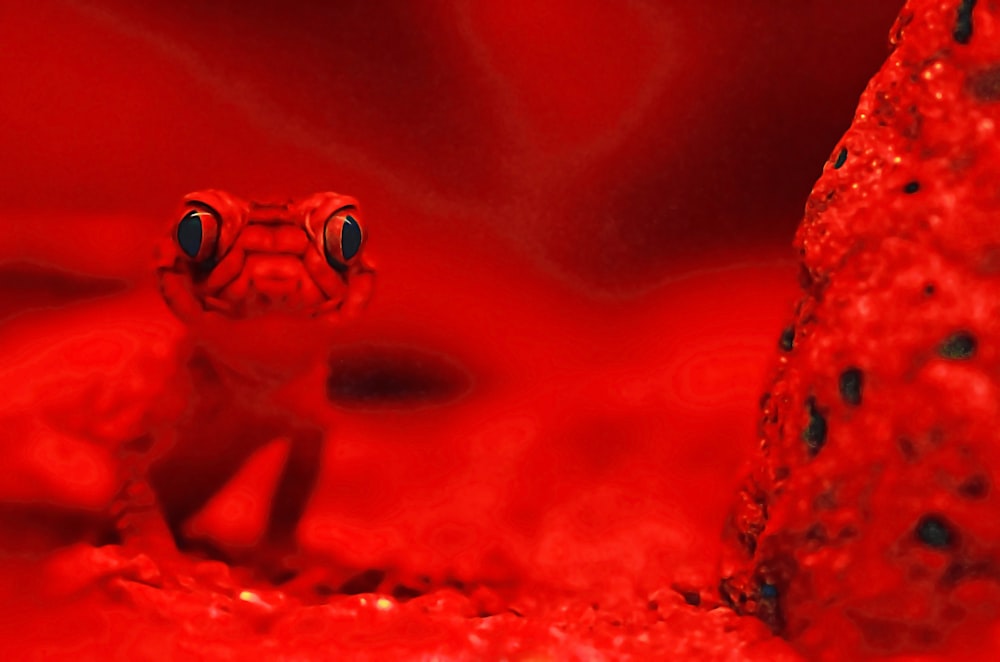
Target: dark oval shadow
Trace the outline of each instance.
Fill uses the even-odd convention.
[[[388,346],[362,346],[336,351],[329,359],[330,374],[326,384],[327,398],[338,406],[351,409],[407,409],[445,404],[459,399],[471,389],[472,379],[468,372],[454,360],[429,351],[410,347]]]
[[[79,274],[42,264],[20,261],[0,262],[0,322],[25,312],[37,309],[63,306],[83,300],[120,293],[127,289],[127,282],[118,279]]]

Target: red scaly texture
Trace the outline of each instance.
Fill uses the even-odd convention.
[[[892,30],[893,53],[863,93],[853,124],[835,149],[811,195],[797,237],[804,291],[793,325],[783,333],[777,378],[762,400],[762,461],[746,484],[730,530],[734,554],[723,571],[722,594],[739,612],[756,614],[810,658],[839,659],[916,652],[971,652],[973,646],[996,647],[992,625],[1000,611],[1000,506],[994,483],[1000,466],[1000,94],[1000,1],[986,0],[910,0]]]

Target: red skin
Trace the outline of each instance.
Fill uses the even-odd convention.
[[[793,348],[783,354],[774,385],[762,401],[761,440],[765,458],[745,487],[731,529],[733,555],[722,580],[722,594],[741,612],[756,614],[811,658],[826,659],[945,650],[970,656],[977,646],[991,647],[990,631],[1000,611],[1000,502],[993,487],[1000,464],[996,432],[1000,425],[1000,284],[997,280],[1000,155],[995,131],[1000,119],[1000,4],[984,0],[972,5],[956,0],[911,0],[893,29],[895,51],[864,92],[855,118],[813,191],[795,243],[802,257],[805,294],[796,311]]]
[[[249,203],[218,190],[188,194],[178,220],[194,212],[201,221],[202,237],[196,256],[189,256],[180,245],[177,220],[157,250],[157,272],[165,301],[189,331],[179,355],[179,368],[153,415],[153,451],[140,453],[128,491],[130,503],[121,504],[130,514],[120,524],[126,543],[159,553],[171,548],[151,506],[156,501],[174,538],[183,542],[181,527],[231,478],[251,453],[279,438],[289,441],[289,452],[272,500],[262,558],[269,565],[286,563],[282,556],[296,548],[294,532],[316,480],[325,432],[305,403],[317,400],[299,396],[303,389],[321,389],[334,326],[359,311],[370,296],[374,272],[364,259],[365,230],[356,199],[332,193],[320,193],[298,202],[275,204]],[[348,217],[361,227],[361,245],[346,259],[340,244],[342,226]],[[155,500],[144,494],[143,482],[147,472]],[[337,256],[336,268],[327,260],[327,253]]]
[[[487,79],[492,86],[497,81],[509,102],[497,104],[495,96],[483,95],[483,85],[469,88],[474,103],[456,103],[463,113],[439,113],[438,99],[459,98],[450,85],[429,89],[423,84],[410,84],[428,69],[425,58],[410,58],[414,66],[399,66],[401,58],[367,57],[367,53],[382,55],[384,42],[393,39],[397,33],[387,32],[377,41],[380,30],[359,29],[353,24],[347,30],[343,22],[326,23],[335,29],[317,29],[313,22],[307,31],[328,44],[342,44],[342,50],[322,51],[322,57],[311,42],[296,34],[280,19],[287,10],[272,2],[272,15],[256,13],[260,27],[247,26],[243,17],[254,15],[233,3],[232,17],[238,24],[219,29],[219,22],[198,14],[199,3],[181,3],[169,11],[176,18],[176,31],[164,35],[163,25],[154,21],[168,12],[146,8],[131,13],[140,19],[134,25],[127,17],[117,22],[119,14],[110,8],[124,3],[104,2],[94,12],[87,12],[88,20],[100,20],[100,26],[80,22],[80,34],[103,46],[125,66],[102,59],[104,48],[93,54],[98,65],[91,68],[100,73],[96,89],[75,72],[74,59],[80,59],[74,46],[85,39],[65,39],[64,25],[74,23],[74,14],[60,11],[37,34],[24,29],[17,23],[5,33],[9,37],[21,31],[27,38],[10,40],[19,48],[25,79],[32,83],[10,85],[8,109],[27,108],[40,127],[66,127],[67,130],[51,132],[52,138],[47,144],[50,131],[25,131],[25,121],[9,123],[8,137],[17,137],[8,151],[19,157],[9,159],[12,168],[28,174],[9,187],[32,204],[59,204],[66,200],[66,182],[72,191],[88,191],[89,198],[101,202],[101,216],[106,216],[104,205],[128,200],[136,214],[155,208],[157,195],[202,177],[217,177],[220,173],[239,188],[273,186],[279,192],[291,182],[338,179],[339,171],[350,177],[351,186],[359,191],[369,188],[378,191],[379,204],[404,208],[411,203],[423,205],[413,221],[399,224],[391,234],[396,247],[415,245],[411,238],[427,234],[426,228],[452,228],[457,208],[475,218],[474,232],[450,232],[442,253],[448,260],[437,260],[446,263],[447,269],[440,269],[463,287],[455,286],[453,293],[477,289],[483,284],[474,269],[469,269],[453,246],[460,239],[481,235],[480,241],[488,254],[503,254],[493,232],[478,232],[479,228],[507,228],[508,235],[521,242],[530,235],[547,239],[546,252],[554,247],[579,277],[586,275],[588,283],[600,284],[602,287],[619,286],[623,282],[644,292],[669,261],[650,258],[660,246],[681,247],[674,254],[699,251],[699,237],[722,237],[719,243],[741,244],[729,231],[731,228],[747,228],[742,238],[765,230],[776,237],[792,226],[776,223],[768,214],[766,223],[744,218],[741,205],[738,214],[705,212],[705,219],[725,219],[725,225],[706,223],[694,227],[686,223],[686,215],[678,214],[670,241],[649,241],[645,232],[634,235],[651,249],[642,253],[637,261],[633,252],[620,252],[617,259],[604,261],[604,269],[595,269],[595,258],[606,244],[606,234],[596,231],[604,226],[606,208],[612,208],[630,190],[630,182],[646,172],[657,172],[663,168],[655,163],[636,166],[636,144],[663,154],[663,159],[675,164],[677,191],[707,191],[707,197],[729,199],[718,191],[730,191],[717,183],[726,179],[704,178],[704,173],[735,172],[741,177],[746,161],[742,157],[747,151],[730,131],[717,131],[711,116],[706,120],[698,109],[719,108],[716,117],[725,117],[724,126],[730,126],[731,104],[719,102],[732,98],[727,93],[746,74],[773,66],[771,53],[783,50],[760,44],[758,23],[743,30],[743,16],[756,18],[764,25],[772,22],[768,16],[779,16],[784,10],[760,13],[760,6],[743,15],[730,12],[722,3],[707,3],[708,9],[686,12],[689,17],[696,19],[701,10],[708,19],[693,25],[675,13],[682,7],[669,6],[665,23],[671,26],[671,38],[659,38],[662,32],[642,29],[653,23],[646,12],[656,3],[636,3],[627,6],[604,5],[601,19],[605,13],[625,18],[625,21],[594,20],[597,25],[587,30],[587,10],[603,3],[546,3],[538,12],[544,12],[549,21],[537,21],[531,13],[518,10],[536,9],[530,2],[510,13],[517,20],[504,36],[502,28],[497,38],[485,39],[479,35],[495,18],[467,20],[473,37],[461,35],[483,57],[467,57],[466,51],[454,49],[448,38],[459,33],[449,24],[412,20],[398,21],[404,34],[414,35],[421,50],[445,57],[437,57],[458,74],[447,79],[475,84],[474,76]],[[277,114],[259,124],[259,132],[221,130],[210,118],[219,117],[227,127],[233,121],[233,103],[240,104],[243,94],[227,94],[228,86],[212,87],[220,78],[208,79],[205,87],[192,86],[192,80],[165,81],[160,72],[176,66],[179,61],[184,67],[194,62],[200,74],[199,58],[210,63],[215,71],[239,73],[245,67],[254,71],[255,83],[270,78],[274,83],[258,88],[267,102],[300,113],[313,113],[304,121],[307,127],[320,125],[312,121],[332,106],[329,98],[359,95],[358,103],[350,104],[359,110],[356,116],[374,118],[365,122],[336,122],[331,132],[317,132],[308,138],[310,150],[332,135],[345,134],[351,145],[373,159],[368,168],[371,176],[354,178],[366,169],[358,159],[352,159],[349,150],[335,149],[335,159],[323,160],[285,150],[284,136],[288,115]],[[563,170],[543,153],[525,150],[524,159],[517,151],[544,141],[547,149],[552,128],[565,129],[556,138],[571,149],[560,157],[567,157],[576,166],[593,152],[591,145],[611,147],[605,135],[623,134],[618,115],[588,112],[589,107],[601,109],[609,106],[641,121],[631,130],[633,146],[602,156],[593,166],[587,166],[585,186],[561,176]],[[619,71],[641,83],[649,60],[660,61],[679,72],[681,81],[669,77],[661,107],[671,112],[654,112],[645,118],[633,111],[637,102],[649,101],[651,85],[636,91],[613,86]],[[351,75],[332,84],[317,85],[315,76],[287,76],[288,71],[310,71],[305,57],[297,61],[284,56],[294,52],[297,41],[304,46],[304,55],[313,62],[345,62],[337,68]],[[639,196],[639,203],[621,216],[640,221],[649,215],[665,217],[658,201],[687,200],[686,207],[698,209],[697,196],[657,193],[656,197]],[[157,70],[155,62],[136,73],[132,68],[148,50],[156,51],[154,57],[160,57],[164,40],[144,39],[142,45],[136,43],[136,26],[161,34],[175,45],[172,53],[179,56]],[[782,132],[772,134],[755,132],[756,125],[745,133],[757,136],[756,145],[776,145],[781,150],[794,151],[799,140],[767,140],[786,133],[817,135],[811,115],[800,114],[804,132],[782,126]],[[524,87],[517,79],[508,85],[501,67],[503,57],[494,57],[495,51],[506,44],[516,58],[515,64],[527,72],[524,79],[535,84]],[[545,223],[536,223],[533,215],[523,215],[519,226],[515,215],[507,204],[497,210],[486,210],[485,200],[516,200],[519,208],[534,204],[536,209],[544,210]],[[397,248],[392,265],[414,280],[426,255]],[[665,143],[649,135],[702,134],[688,143],[688,151],[678,155],[672,149],[663,149]],[[488,122],[470,111],[482,109],[484,115],[498,107],[503,110],[495,114],[509,121],[510,126],[525,125],[532,129],[523,136]],[[461,333],[456,340],[476,346],[478,356],[493,357],[499,352],[491,343],[482,342],[482,336]],[[499,178],[488,178],[498,171],[501,177],[516,173],[518,181],[531,183],[530,198],[526,203],[520,188],[508,189],[509,183]],[[744,111],[751,122],[777,116],[770,105],[753,105]],[[573,196],[562,195],[564,191],[592,190],[592,197],[609,200],[608,206],[593,204],[593,198],[579,205]],[[594,48],[594,44],[616,42],[630,56],[621,67],[622,61],[606,48]],[[474,130],[487,138],[479,142],[468,141],[462,130],[479,120],[484,130]],[[773,186],[740,185],[744,188],[761,192],[751,199],[763,202],[773,196]],[[647,48],[638,49],[635,37],[642,31],[646,43],[652,41],[666,57],[654,52],[651,59]],[[534,494],[543,494],[547,483],[537,471],[533,482],[541,487],[525,490],[525,504]],[[779,66],[772,78],[784,89],[791,67]],[[132,264],[124,251],[116,259],[103,261],[110,269]],[[102,135],[100,113],[113,119],[113,135]],[[835,66],[807,69],[826,72],[850,68],[839,54]],[[830,79],[826,75],[815,77],[815,84],[806,79],[805,87],[830,87]],[[534,43],[562,52],[563,58],[550,58],[544,49],[541,53],[531,48]],[[60,103],[39,102],[37,95],[27,94],[38,87]],[[429,190],[448,205],[442,207],[422,203]],[[243,41],[248,35],[256,46],[242,51],[232,47],[235,40]],[[93,251],[66,250],[64,254],[76,259],[83,255],[95,262]],[[683,157],[692,153],[705,155],[699,160],[708,167],[690,168],[690,159]],[[739,436],[716,433],[716,427],[705,433],[706,438],[735,440]],[[842,4],[864,7],[866,3],[819,2],[846,14]],[[816,107],[828,118],[841,115],[833,107],[816,103]],[[775,178],[782,182],[793,180],[788,167],[770,169],[781,174]],[[810,34],[802,22],[790,24],[801,40]],[[576,137],[587,131],[589,122],[601,131],[579,142]],[[257,642],[239,638],[244,654],[252,653]],[[692,632],[687,619],[672,622],[678,632]],[[126,164],[124,174],[100,166],[106,162]],[[497,301],[483,296],[483,310],[503,308]],[[593,208],[590,224],[581,223],[581,214],[575,210]],[[517,29],[522,23],[541,24],[541,33]],[[183,112],[185,106],[194,108],[198,121],[188,122]],[[265,47],[266,36],[287,36],[287,40]],[[432,298],[426,288],[411,286],[418,298]],[[565,482],[560,485],[589,489],[593,482]],[[329,657],[328,641],[316,648],[319,657]],[[533,286],[541,283],[532,276],[522,277],[517,282]],[[589,365],[581,373],[591,377],[599,374],[597,366]],[[118,32],[108,35],[106,18],[112,17]],[[214,69],[217,53],[228,57],[221,69]],[[590,251],[577,251],[575,242],[585,238]],[[531,623],[542,634],[548,632],[547,621]],[[477,624],[454,626],[459,638],[463,629],[471,631]],[[140,225],[127,218],[120,226],[131,230]],[[355,62],[382,62],[374,71]],[[65,166],[61,200],[58,166]],[[25,161],[37,160],[44,168],[25,168]],[[727,75],[721,77],[710,62],[719,62]],[[686,469],[681,461],[673,464],[675,474],[681,474]],[[279,145],[278,157],[260,146]],[[73,87],[79,87],[79,95],[85,103],[74,103]],[[96,139],[100,149],[87,149],[88,139]],[[203,614],[197,613],[185,622],[203,622]],[[606,90],[611,82],[612,91],[599,96],[593,94],[594,89]],[[338,53],[357,54],[357,60],[336,57]],[[134,166],[137,156],[145,162],[141,173]],[[615,630],[609,624],[602,633],[614,638]],[[46,228],[44,246],[55,244]],[[387,11],[381,4],[355,3],[375,7],[375,11]],[[857,49],[844,49],[846,57],[856,57]],[[245,90],[238,75],[233,86],[240,91]],[[798,93],[804,85],[791,85],[797,89],[792,101],[799,103]],[[119,130],[123,123],[127,129],[133,128],[127,122],[134,121],[137,130]],[[357,623],[345,618],[344,631]],[[583,25],[564,19],[584,17]],[[401,90],[392,81],[405,81],[408,84]],[[331,39],[330,34],[350,35],[349,38]],[[41,45],[34,51],[24,47],[35,42]],[[564,48],[565,41],[579,46],[572,50]],[[702,462],[699,467],[713,463],[719,455],[711,452],[713,462]],[[394,186],[396,181],[406,181],[406,188]],[[587,411],[578,405],[565,411]],[[646,270],[633,269],[633,265],[648,265]],[[340,633],[332,633],[330,639],[343,639]],[[601,104],[580,103],[600,98]],[[535,250],[529,241],[523,241],[526,249]],[[561,335],[552,345],[565,344]],[[204,158],[192,158],[192,148]],[[408,172],[416,172],[420,177],[405,177]],[[609,196],[610,191],[623,191],[619,196]],[[201,102],[191,103],[190,98],[200,96]],[[561,41],[558,33],[563,32],[569,38]],[[482,66],[501,59],[497,66]],[[171,96],[182,103],[169,104]],[[180,116],[179,122],[170,123],[172,117]],[[77,243],[77,234],[66,232]],[[183,131],[175,129],[176,124],[184,124]],[[564,382],[550,382],[555,389]],[[730,648],[719,647],[723,656]],[[559,438],[550,443],[558,449]],[[651,128],[659,127],[660,134],[654,134]],[[350,3],[342,3],[351,14]],[[162,99],[155,91],[165,90]],[[563,80],[552,81],[554,73]],[[768,93],[759,94],[760,99],[768,98]],[[425,97],[430,102],[419,108]],[[137,100],[139,109],[128,102]],[[690,121],[699,116],[696,127]],[[217,11],[216,2],[208,13]],[[647,654],[646,660],[660,657]],[[27,3],[28,7],[47,3]],[[519,95],[528,103],[518,103]],[[562,198],[570,198],[564,208]],[[125,91],[125,104],[119,91]],[[744,33],[749,36],[742,41],[739,39]],[[300,123],[292,122],[293,131]],[[576,76],[578,70],[588,75]],[[196,129],[189,133],[188,124]],[[91,105],[89,101],[107,104]],[[156,126],[156,132],[145,127]],[[77,216],[69,216],[77,224]]]

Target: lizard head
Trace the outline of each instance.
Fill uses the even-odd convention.
[[[354,198],[330,192],[318,193],[302,200],[279,203],[247,202],[223,191],[209,190],[186,195],[157,252],[157,273],[162,295],[174,314],[194,330],[219,337],[257,335],[263,340],[268,329],[289,340],[356,314],[364,307],[371,295],[375,271],[364,258],[367,231],[358,203]]]

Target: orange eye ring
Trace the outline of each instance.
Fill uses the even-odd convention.
[[[336,212],[328,218],[324,226],[323,235],[323,244],[326,261],[335,270],[342,273],[347,270],[349,262],[360,253],[364,238],[362,227],[357,218],[357,210],[349,209]]]

